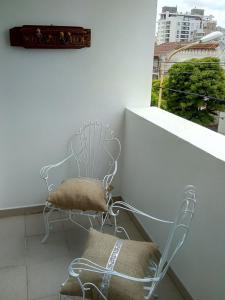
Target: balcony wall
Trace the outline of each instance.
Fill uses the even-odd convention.
[[[193,298],[197,300],[225,299],[224,279],[225,275],[225,236],[224,232],[225,224],[225,151],[225,137],[203,127],[156,108],[148,109],[133,109],[126,112],[125,132],[122,173],[122,195],[124,200],[149,213],[165,219],[173,219],[174,215],[182,194],[182,188],[187,184],[194,184],[197,188],[197,206],[189,237],[183,249],[176,257],[172,265],[173,269]],[[140,221],[153,240],[159,244],[162,250],[167,233],[164,225],[156,225],[141,218]]]
[[[110,124],[122,140],[122,133],[124,109],[127,105],[140,105],[147,106],[150,100],[151,73],[155,30],[156,6],[157,1],[142,0],[138,1],[130,0],[115,0],[111,1],[99,0],[47,0],[43,1],[31,0],[2,0],[0,7],[0,100],[1,104],[0,115],[1,122],[0,131],[1,140],[0,157],[1,172],[0,179],[0,208],[35,205],[44,202],[46,198],[46,191],[39,178],[39,170],[43,165],[59,161],[65,156],[67,139],[86,120],[99,120]],[[15,26],[27,25],[25,24],[58,25],[68,25],[81,26],[92,30],[92,47],[79,50],[37,50],[9,47],[9,29]],[[115,193],[120,195],[119,176],[115,187]]]

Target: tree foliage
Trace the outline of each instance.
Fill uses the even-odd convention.
[[[219,63],[221,61],[217,58],[209,57],[208,58],[198,59],[192,59],[183,63],[174,64],[170,69],[168,79],[165,87],[167,91],[167,110],[180,116],[201,124],[206,125],[213,123],[217,111],[225,111],[225,105],[207,97],[209,96],[221,99],[225,99],[225,75],[223,70]]]
[[[158,80],[153,80],[152,84],[151,101],[151,106],[158,106],[159,91],[160,87],[160,80],[156,79]],[[166,110],[167,108],[167,102],[166,100],[168,96],[168,90],[166,88],[168,85],[168,79],[169,78],[165,77],[163,83],[163,87],[164,87],[162,95],[161,106],[161,108]]]

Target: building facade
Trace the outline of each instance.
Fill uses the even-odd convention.
[[[205,35],[216,30],[216,22],[212,16],[204,16],[204,9],[192,9],[190,13],[180,13],[177,11],[177,7],[170,7],[164,6],[160,14],[160,18],[158,22],[157,44],[167,43],[172,42],[185,43],[199,40]]]
[[[167,62],[169,56],[173,51],[185,46],[185,44],[177,43],[166,43],[155,46],[154,54],[153,69],[153,79],[157,79],[160,77],[160,73],[163,68],[163,73],[167,75],[168,71],[173,64],[181,62],[195,58],[214,57],[219,58],[222,66],[225,70],[225,64],[224,66],[225,58],[225,52],[223,49],[225,45],[222,41],[220,43],[214,42],[216,43],[203,44],[201,43],[193,46],[187,49],[180,51],[174,55],[171,61]]]
[[[204,16],[203,21],[203,30],[205,35],[206,35],[212,32],[217,31],[217,22],[215,21],[213,16],[211,15],[209,16]]]

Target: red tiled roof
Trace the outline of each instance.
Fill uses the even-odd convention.
[[[175,42],[171,42],[169,43],[165,43],[158,45],[155,46],[154,52],[154,56],[160,56],[164,54],[166,54],[185,45],[186,44],[183,44]]]
[[[188,49],[216,49],[219,45],[219,43],[210,43],[208,44],[204,43],[201,43],[194,45]]]
[[[169,43],[165,43],[158,45],[155,46],[154,52],[154,56],[157,57],[162,56],[160,55],[165,55],[176,49],[178,49],[188,44],[179,43],[175,42],[171,42]],[[216,49],[219,45],[219,43],[207,43],[209,44],[204,43],[201,43],[194,45],[189,48],[190,49]]]

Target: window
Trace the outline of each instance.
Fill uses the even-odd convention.
[[[191,28],[184,26],[182,26],[181,30],[189,30]]]

